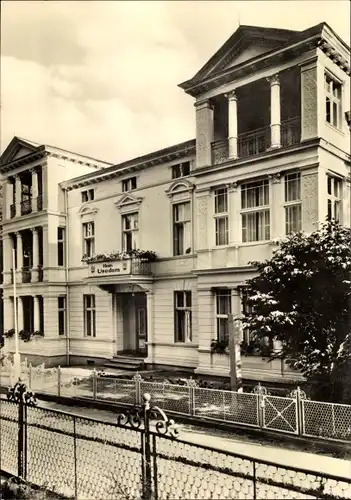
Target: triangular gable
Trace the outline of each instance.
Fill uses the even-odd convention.
[[[115,206],[119,209],[126,209],[134,207],[140,205],[143,199],[142,197],[137,197],[131,194],[125,194],[119,201],[115,203]]]
[[[195,75],[193,78],[181,84],[180,87],[186,89],[186,88],[220,72],[228,67],[241,64],[257,57],[262,54],[283,46],[292,41],[300,32],[296,31],[280,29],[249,26],[240,26],[223,45]]]
[[[0,164],[3,165],[7,164],[21,157],[27,156],[27,155],[37,151],[40,145],[31,142],[17,137],[14,137],[9,144],[3,153],[0,158]]]

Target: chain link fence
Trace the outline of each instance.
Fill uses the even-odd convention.
[[[19,426],[23,425],[25,469],[22,476],[31,483],[78,500],[91,500],[99,498],[122,500],[142,500],[241,499],[277,498],[292,499],[351,499],[351,479],[265,461],[198,444],[188,443],[165,431],[171,423],[163,413],[165,434],[150,430],[149,418],[139,426],[136,406],[131,411],[132,421],[124,416],[115,424],[78,416],[59,411],[24,405],[24,420],[19,419],[19,403],[0,399],[1,446],[0,469],[13,475],[17,474]],[[149,406],[149,416],[157,407]],[[160,429],[158,419],[152,427]],[[145,409],[146,403],[141,406]]]
[[[302,407],[302,433],[307,436],[320,437],[327,439],[334,439],[351,441],[351,406],[347,405],[332,403],[326,403],[308,400],[301,401]]]

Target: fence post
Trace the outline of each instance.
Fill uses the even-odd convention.
[[[196,381],[194,379],[190,378],[191,379],[187,380],[187,384],[189,391],[189,414],[192,416],[196,415],[195,414],[195,403],[196,405],[195,398],[195,392],[197,385]]]
[[[94,367],[92,374],[92,378],[93,388],[92,386],[93,394],[93,400],[96,400],[97,396],[97,372],[95,368]]]
[[[58,366],[57,371],[57,394],[59,398],[61,395],[61,368],[62,367]]]
[[[32,389],[32,365],[30,362],[29,366],[28,383],[30,389]]]
[[[265,387],[261,386],[260,381],[257,386],[253,389],[253,393],[257,394],[258,402],[257,400],[258,406],[258,413],[259,427],[262,428],[264,427],[264,415],[265,399],[264,399],[267,394],[267,390]]]
[[[78,487],[77,468],[77,452],[76,433],[76,418],[73,414],[73,425],[74,445],[74,487],[75,497],[74,495],[75,500],[78,498]]]
[[[151,457],[150,434],[150,401],[151,397],[150,394],[144,394],[143,398],[144,400],[144,435],[143,460],[143,500],[152,500],[152,480]]]
[[[19,389],[18,412],[18,477],[24,480],[24,404],[22,387],[20,385]]]
[[[301,414],[302,416],[301,399],[300,388],[301,387],[297,386],[296,395],[297,416],[297,429],[298,435],[302,435]]]
[[[138,405],[142,404],[141,398],[140,385],[141,381],[143,380],[138,371],[133,377],[133,380],[135,384],[135,404]]]

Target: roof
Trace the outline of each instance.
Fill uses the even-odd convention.
[[[299,50],[309,50],[308,44],[317,47],[320,40],[333,40],[339,54],[337,64],[349,71],[350,66],[347,55],[350,51],[350,47],[337,35],[327,23],[324,22],[302,31],[297,31],[244,25],[239,27],[223,45],[193,77],[178,85],[187,93],[193,96],[199,95],[203,90],[200,85],[206,85],[207,89],[227,81],[232,81],[238,74],[252,71],[252,64],[267,64],[267,59],[273,60],[274,56],[279,56],[290,51],[292,56]],[[263,53],[249,57],[243,61],[230,65],[249,45],[266,47]]]

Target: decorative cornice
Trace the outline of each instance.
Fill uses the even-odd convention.
[[[139,206],[142,203],[143,199],[142,197],[137,197],[131,194],[126,194],[117,202],[115,202],[115,206],[120,210],[126,208],[128,208],[133,205]]]
[[[98,208],[87,205],[84,205],[79,209],[78,214],[82,217],[86,215],[95,215],[99,212]]]
[[[329,41],[324,38],[321,38],[318,43],[319,49],[330,59],[337,65],[349,76],[350,74],[350,63],[348,59],[344,57],[344,55],[334,46],[330,40]]]
[[[176,179],[165,191],[165,192],[169,198],[172,198],[175,194],[189,193],[189,194],[194,190],[195,186],[187,180],[185,179]]]

